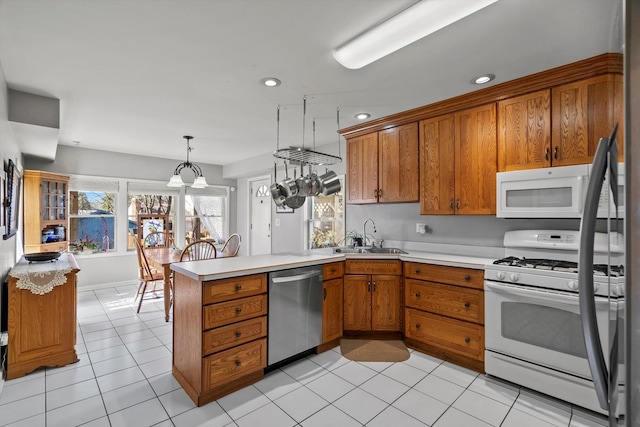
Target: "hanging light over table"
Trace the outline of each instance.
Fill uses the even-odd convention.
[[[194,149],[190,147],[190,140],[194,138],[191,136],[184,136],[183,138],[187,140],[187,157],[186,161],[179,164],[176,168],[172,177],[167,185],[169,187],[181,187],[185,185],[184,181],[182,179],[180,174],[183,169],[187,168],[191,169],[194,173],[195,179],[191,187],[194,188],[204,188],[208,186],[208,185],[200,167],[197,165],[189,161],[189,153]]]

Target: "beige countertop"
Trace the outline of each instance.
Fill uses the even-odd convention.
[[[206,281],[274,271],[291,268],[341,261],[348,259],[397,259],[403,261],[416,262],[477,269],[484,269],[485,265],[493,262],[496,258],[484,258],[480,257],[415,251],[410,251],[406,254],[334,254],[331,249],[321,249],[305,251],[298,253],[289,253],[249,256],[243,256],[211,260],[193,261],[172,264],[171,269],[178,273],[199,281]]]

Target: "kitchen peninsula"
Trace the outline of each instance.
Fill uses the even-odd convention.
[[[185,262],[170,265],[174,275],[173,344],[173,375],[194,402],[200,406],[260,380],[267,365],[267,279],[270,272],[306,266],[322,266],[325,279],[339,280],[341,286],[343,277],[335,277],[340,271],[349,274],[349,263],[357,263],[361,267],[366,259],[372,266],[388,264],[391,259],[403,265],[403,273],[398,277],[400,301],[397,314],[400,327],[397,333],[407,337],[407,344],[413,348],[447,358],[453,362],[482,371],[484,354],[483,301],[477,295],[470,303],[464,298],[457,300],[460,306],[441,316],[434,308],[419,304],[405,309],[403,301],[410,299],[406,294],[410,289],[404,285],[406,277],[415,277],[417,264],[433,265],[436,269],[418,273],[421,279],[442,282],[441,288],[451,285],[452,291],[465,295],[466,287],[474,287],[473,292],[482,292],[481,279],[484,265],[494,260],[480,257],[453,255],[411,251],[406,254],[334,254],[329,249],[304,252]],[[416,315],[421,319],[430,316],[452,326],[453,336],[445,333],[429,334],[428,326],[410,325]],[[460,313],[474,312],[474,316],[461,317],[455,313],[455,309]],[[349,302],[349,294],[344,292],[345,307]],[[475,335],[466,334],[473,329]],[[337,338],[328,343],[338,343]]]

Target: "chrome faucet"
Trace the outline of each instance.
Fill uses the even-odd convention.
[[[367,246],[367,241],[366,226],[369,221],[373,224],[373,232],[375,233],[377,232],[375,222],[370,218],[369,218],[364,222],[363,227],[363,242],[364,246]],[[375,239],[373,245],[374,247],[375,245]]]

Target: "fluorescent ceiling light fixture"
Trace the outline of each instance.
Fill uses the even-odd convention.
[[[482,9],[498,1],[497,0],[422,0],[421,1],[395,15],[382,23],[368,30],[334,50],[333,56],[343,66],[350,69],[359,69],[457,21]]]
[[[280,85],[281,83],[282,82],[278,79],[273,77],[270,77],[262,79],[262,83],[266,86],[271,87],[275,87]]]
[[[359,120],[364,120],[370,117],[371,115],[368,113],[364,113],[364,112],[362,113],[357,113],[354,117]]]
[[[479,85],[487,83],[495,79],[496,76],[493,74],[488,74],[477,77],[472,82],[478,85]]]

